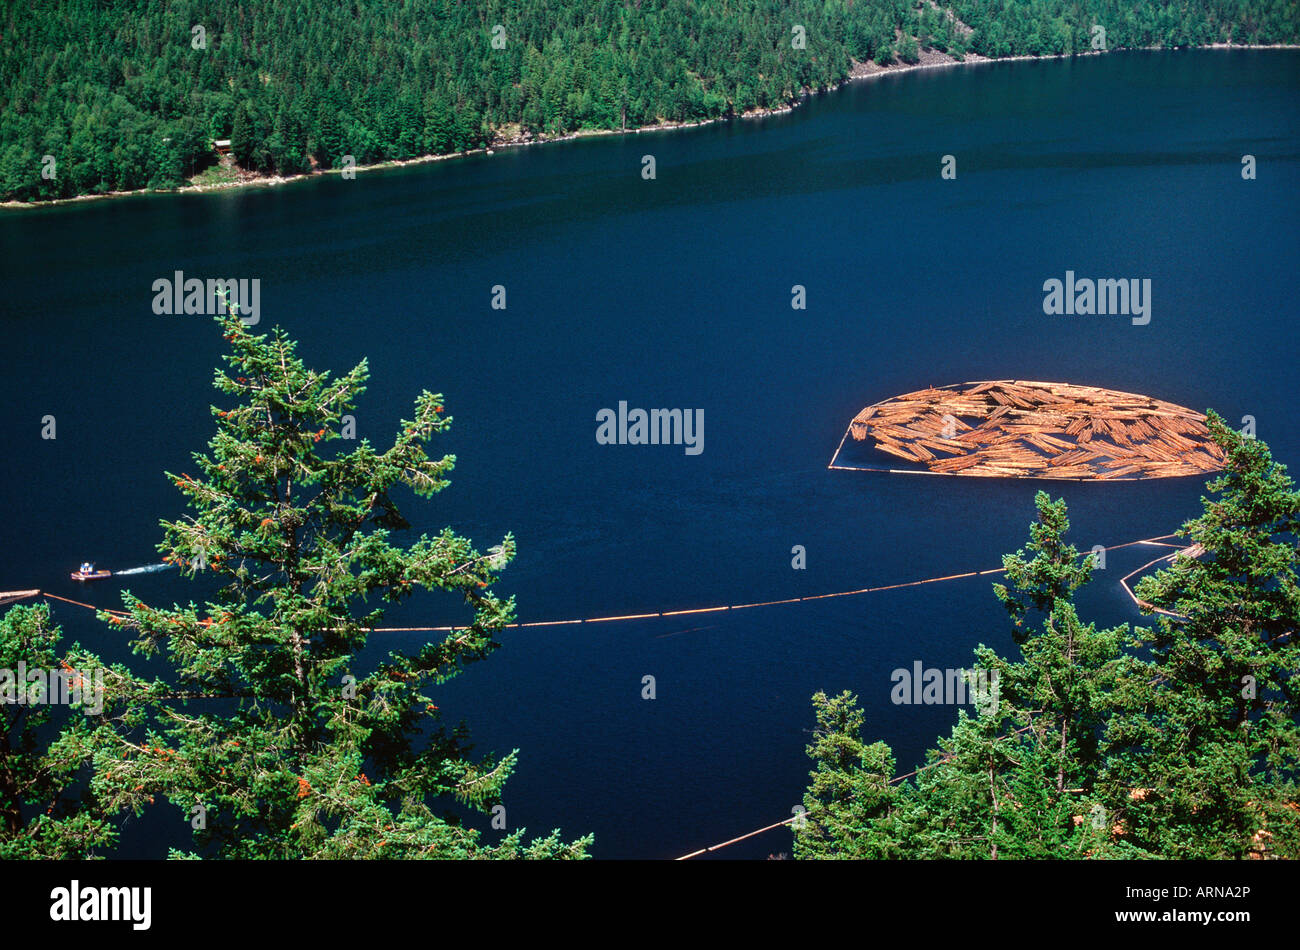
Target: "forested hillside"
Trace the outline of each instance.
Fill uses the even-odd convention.
[[[212,139],[231,138],[236,159],[244,170],[288,174],[337,165],[346,154],[360,164],[456,151],[504,139],[702,119],[787,104],[802,92],[843,81],[856,61],[914,61],[923,49],[989,55],[1068,53],[1088,48],[1093,23],[1105,26],[1109,49],[1126,46],[1296,42],[1300,32],[1295,0],[1190,0],[1180,3],[1104,0],[955,0],[950,11],[915,0],[634,0],[542,0],[463,2],[444,0],[250,0],[236,5],[189,0],[38,0],[5,6],[0,43],[0,198],[31,200],[180,184],[214,162]]]

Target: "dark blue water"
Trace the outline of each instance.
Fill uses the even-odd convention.
[[[35,587],[118,605],[111,583],[86,591],[63,578],[84,557],[117,569],[156,561],[157,521],[182,511],[163,470],[183,471],[210,436],[211,375],[223,342],[207,318],[153,315],[151,282],[172,274],[261,278],[263,326],[287,327],[310,365],[342,371],[366,355],[374,376],[358,413],[358,434],[384,442],[421,388],[443,392],[455,424],[443,447],[459,456],[452,487],[431,502],[406,505],[417,533],[451,525],[486,546],[513,530],[521,553],[504,577],[525,622],[782,598],[994,567],[1024,541],[1038,483],[831,473],[825,467],[851,416],[867,403],[927,385],[996,378],[1061,380],[1141,392],[1239,420],[1249,413],[1281,461],[1300,459],[1294,408],[1300,157],[1300,52],[1203,51],[989,65],[887,77],[816,98],[790,115],[682,131],[593,139],[263,190],[116,200],[0,216],[5,344],[0,389],[6,511],[0,589]],[[811,693],[849,688],[863,697],[869,734],[889,740],[906,770],[954,719],[953,707],[892,706],[889,673],[898,666],[964,666],[977,642],[1012,649],[987,577],[861,597],[724,614],[509,632],[502,651],[441,690],[443,711],[467,718],[483,751],[523,750],[505,797],[511,826],[595,833],[598,857],[670,857],[789,816],[806,782]],[[1108,485],[1061,484],[1081,548],[1163,534],[1197,511],[1203,486],[1196,479]],[[1044,316],[1042,283],[1070,269],[1080,276],[1152,279],[1152,319]],[[594,414],[618,405],[704,409],[704,449],[597,445]],[[1136,619],[1116,581],[1158,551],[1117,552],[1083,601],[1101,623]],[[130,577],[134,593],[157,603],[202,596],[170,573]],[[78,608],[54,608],[67,634],[115,656],[111,635]],[[395,625],[462,621],[431,599],[389,615]],[[725,852],[740,858],[789,849],[789,835],[778,831]],[[153,838],[133,828],[129,847],[157,854]],[[1258,180],[1241,180],[1241,155],[1257,156]],[[808,310],[791,310],[791,285],[807,287]],[[508,310],[488,307],[494,284],[508,288]],[[940,180],[942,155],[956,155],[958,179]],[[57,417],[57,440],[39,438],[44,414]],[[657,180],[640,178],[642,155],[656,156]],[[642,676],[656,676],[657,699],[641,700]],[[790,568],[794,544],[806,546],[807,570]]]

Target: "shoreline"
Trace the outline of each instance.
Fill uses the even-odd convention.
[[[854,63],[847,77],[835,84],[821,89],[803,91],[797,99],[780,107],[757,109],[689,122],[664,122],[628,129],[603,129],[581,130],[562,135],[507,139],[478,148],[449,153],[424,155],[409,159],[394,159],[356,167],[351,171],[360,172],[403,167],[477,155],[491,155],[500,149],[528,147],[601,136],[634,134],[695,128],[726,121],[759,119],[791,113],[809,97],[838,90],[851,83],[871,80],[882,76],[924,70],[1007,62],[1044,61],[1100,56],[1129,51],[1162,51],[1165,47],[1153,46],[1101,51],[1090,50],[1069,54],[1025,55],[991,58],[968,52],[960,61],[949,54],[933,50],[921,51],[918,62],[911,64],[897,62],[882,66],[870,61]],[[8,210],[49,208],[84,202],[132,196],[203,194],[252,187],[273,187],[342,173],[342,169],[323,169],[286,176],[249,173],[250,177],[234,181],[202,185],[188,184],[172,189],[138,189],[28,202],[12,200],[0,202],[0,209]],[[1276,44],[1258,45],[1216,43],[1180,49],[1197,50],[1222,49],[1242,50],[1300,49],[1300,44]]]

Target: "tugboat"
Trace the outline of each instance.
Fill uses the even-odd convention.
[[[107,570],[97,570],[92,562],[87,561],[82,563],[78,571],[72,572],[70,576],[73,581],[89,581],[107,578],[111,576],[111,571]]]

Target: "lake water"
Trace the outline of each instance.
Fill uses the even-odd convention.
[[[0,388],[6,542],[0,550],[0,589],[36,587],[117,607],[112,581],[86,590],[65,578],[84,557],[116,570],[157,561],[158,521],[182,510],[162,470],[183,471],[211,435],[209,382],[223,342],[208,318],[154,315],[152,281],[172,275],[261,278],[262,327],[285,326],[311,366],[341,371],[367,355],[374,377],[357,413],[359,434],[384,443],[421,388],[444,392],[455,428],[438,446],[459,456],[450,490],[404,509],[418,533],[451,525],[486,546],[513,530],[520,554],[503,579],[524,621],[637,613],[791,597],[989,568],[1024,542],[1039,482],[901,477],[825,469],[851,417],[865,404],[931,384],[1002,378],[1059,380],[1140,392],[1238,420],[1249,414],[1282,462],[1300,461],[1295,409],[1300,140],[1300,51],[1195,51],[987,65],[893,75],[814,98],[789,115],[668,132],[596,138],[269,189],[123,199],[0,215],[5,343]],[[443,711],[467,719],[482,751],[523,750],[505,798],[511,827],[595,834],[597,857],[671,857],[788,817],[805,787],[812,692],[852,689],[864,700],[868,733],[890,741],[906,771],[955,719],[953,707],[891,705],[893,668],[965,666],[976,643],[1014,649],[987,577],[892,592],[720,614],[510,631],[493,658],[440,690]],[[1200,480],[1045,485],[1068,500],[1080,548],[1166,534],[1199,509]],[[1066,274],[1152,280],[1150,325],[1119,316],[1044,316],[1042,284]],[[704,449],[596,444],[596,412],[628,406],[703,409]],[[1159,552],[1141,547],[1116,553],[1082,599],[1089,616],[1106,623],[1135,619],[1117,579]],[[67,635],[117,657],[112,634],[83,609],[55,607]],[[200,594],[169,572],[129,577],[131,591],[151,602],[185,601]],[[387,623],[416,626],[464,619],[431,597],[390,613]],[[727,850],[732,858],[790,850],[780,830]],[[157,822],[128,829],[127,853],[157,854]],[[941,157],[956,156],[957,179],[940,179]],[[791,310],[792,285],[806,287],[807,310]],[[57,440],[40,439],[44,415],[56,416]],[[507,310],[488,306],[496,284],[507,288]],[[1256,156],[1258,179],[1242,180],[1244,154]],[[807,570],[791,569],[792,546],[805,546]],[[657,179],[641,179],[644,154],[655,155]],[[656,677],[657,699],[641,699],[644,675]]]

